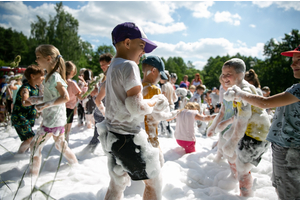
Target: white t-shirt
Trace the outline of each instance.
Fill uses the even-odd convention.
[[[188,110],[186,109],[184,110],[178,114],[176,122],[176,126],[175,130],[174,135],[177,140],[190,141],[196,141],[195,134],[195,130],[194,125],[195,121],[195,117],[198,112],[197,110]]]
[[[174,110],[174,102],[176,102],[178,98],[173,87],[170,82],[165,82],[167,83],[163,84],[161,90],[163,94],[164,92],[164,94],[168,100],[170,107],[172,107]]]
[[[125,100],[127,96],[126,92],[136,86],[140,86],[142,91],[142,85],[139,68],[137,64],[133,61],[120,58],[113,58],[109,68],[107,72],[106,83],[106,95],[105,99],[106,105],[106,114],[107,126],[108,130],[113,132],[126,135],[127,134],[135,134],[139,133],[141,128],[140,124],[145,118],[134,118],[129,112],[125,106]]]
[[[67,123],[66,112],[66,108],[65,103],[57,105],[47,108],[46,108],[42,111],[43,115],[43,126],[50,128],[59,127],[59,126],[63,126]],[[45,102],[58,98],[60,95],[57,89],[56,88],[58,82],[60,82],[66,89],[67,91],[67,83],[62,79],[60,74],[58,72],[54,72],[47,81],[46,84],[44,79],[43,83],[44,87],[44,91],[43,102]]]

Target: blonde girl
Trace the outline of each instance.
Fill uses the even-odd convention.
[[[64,131],[65,133],[64,127],[66,124],[66,108],[65,103],[69,101],[69,96],[67,91],[66,74],[66,69],[64,61],[58,49],[52,45],[47,44],[38,46],[35,51],[36,55],[36,61],[39,67],[47,71],[47,76],[43,82],[44,86],[44,96],[35,97],[30,99],[31,104],[39,104],[35,107],[40,113],[42,110],[43,120],[41,128],[36,135],[33,142],[31,143],[32,163],[30,166],[30,173],[35,176],[39,174],[41,163],[41,152],[43,147],[52,136],[55,142],[55,146],[64,156],[70,164],[78,163],[77,159],[65,140]]]
[[[69,135],[71,128],[73,120],[74,112],[75,106],[76,108],[77,98],[81,99],[81,90],[78,86],[72,79],[77,73],[77,69],[74,63],[70,61],[68,61],[65,63],[66,67],[66,77],[68,86],[67,90],[69,95],[70,100],[66,103],[67,120],[67,124],[65,126],[65,138],[68,143],[69,143]]]
[[[184,148],[186,153],[191,153],[196,151],[195,146],[196,142],[195,133],[195,129],[194,125],[196,121],[196,120],[205,121],[209,121],[214,119],[216,115],[201,115],[199,114],[200,110],[200,107],[198,103],[194,102],[188,102],[185,106],[183,110],[177,115],[176,126],[174,135],[178,144],[182,147]]]

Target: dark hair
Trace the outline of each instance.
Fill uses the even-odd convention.
[[[27,67],[24,73],[24,77],[25,76],[27,80],[31,80],[31,76],[29,75],[33,74],[34,75],[39,74],[44,75],[44,71],[41,69],[36,65],[31,65]]]
[[[110,62],[113,57],[112,54],[108,53],[106,53],[101,55],[100,54],[99,61],[99,62],[102,61]]]
[[[196,90],[205,90],[205,87],[202,85],[197,85],[196,88]]]
[[[89,69],[88,69],[84,71],[83,77],[85,81],[88,81],[93,79],[93,72]]]
[[[221,108],[221,103],[217,103],[215,107],[217,108]]]
[[[245,77],[244,79],[249,82],[250,81],[252,81],[254,86],[257,88],[260,88],[261,87],[260,84],[259,80],[257,75],[253,69],[251,69],[245,73]]]
[[[54,66],[54,67],[47,75],[45,81],[46,82],[53,73],[57,71],[61,76],[64,81],[67,82],[66,79],[66,69],[64,60],[60,54],[59,50],[54,46],[53,45],[45,44],[41,44],[43,45],[39,45],[36,49],[35,52],[39,52],[45,59],[48,56],[52,57],[51,58],[51,64],[55,65]]]

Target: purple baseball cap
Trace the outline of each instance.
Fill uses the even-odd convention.
[[[126,23],[119,24],[114,28],[111,34],[112,36],[112,42],[114,46],[118,43],[118,42],[123,41],[127,38],[131,39],[135,39],[139,38],[144,41],[146,42],[145,48],[144,49],[145,53],[149,53],[153,51],[157,46],[156,44],[149,40],[141,28],[134,23],[130,22],[124,22]]]

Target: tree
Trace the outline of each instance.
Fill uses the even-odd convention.
[[[42,44],[51,44],[58,48],[65,61],[70,60],[79,65],[85,65],[84,59],[88,59],[86,53],[91,51],[91,45],[87,42],[82,41],[78,33],[79,21],[70,14],[66,12],[63,8],[62,2],[56,4],[55,11],[56,9],[56,14],[53,18],[51,15],[48,22],[44,19],[38,16],[37,17],[37,21],[31,24],[31,37],[36,41],[35,46]],[[79,68],[86,67],[88,66],[77,66]]]

